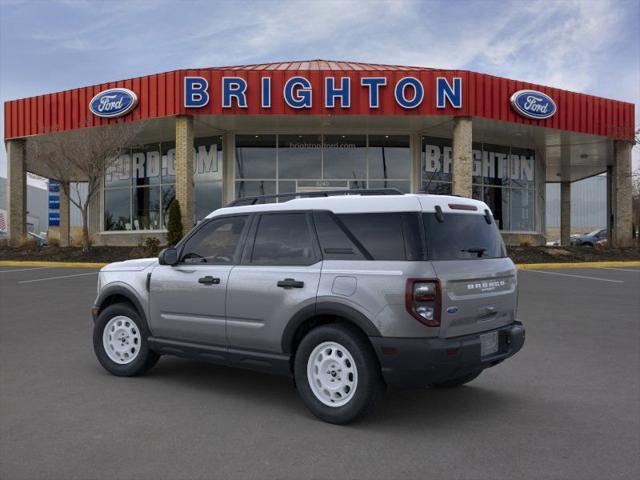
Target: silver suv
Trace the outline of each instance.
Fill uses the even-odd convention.
[[[516,320],[517,276],[489,209],[484,202],[452,196],[429,195],[358,191],[305,198],[279,198],[279,203],[264,203],[264,198],[243,199],[213,212],[176,246],[165,249],[158,258],[111,263],[99,272],[98,295],[93,308],[94,326],[93,344],[99,361],[108,372],[120,376],[138,375],[150,369],[164,353],[239,367],[292,376],[304,403],[318,417],[331,423],[348,423],[371,410],[387,387],[456,387],[472,381],[486,368],[494,366],[521,350],[525,336],[523,325]]]

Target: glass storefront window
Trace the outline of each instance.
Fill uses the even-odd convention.
[[[161,228],[160,215],[160,187],[139,187],[133,189],[133,220],[132,224],[133,230],[157,230]]]
[[[235,182],[236,198],[243,198],[253,196],[275,194],[276,192],[276,181],[264,181],[266,180],[254,181],[241,180]]]
[[[325,135],[323,145],[323,179],[367,179],[366,166],[367,160],[366,139],[366,135]]]
[[[131,230],[131,188],[120,188],[118,189],[106,189],[104,193],[104,230],[108,231],[119,230]]]
[[[409,136],[403,135],[369,135],[368,162],[368,179],[403,179],[410,178],[411,173],[411,158],[410,151]]]
[[[276,178],[276,135],[236,135],[236,178],[241,179],[269,179]]]
[[[498,145],[472,143],[472,156],[473,160],[472,173],[472,198],[481,199],[489,205],[500,229],[514,231],[534,231],[536,227],[535,222],[535,150]],[[422,163],[421,168],[422,190],[432,194],[452,194],[452,179],[451,140],[427,137],[422,138]]]
[[[278,178],[283,179],[308,178],[322,178],[322,135],[278,135]]]
[[[133,147],[119,157],[105,177],[104,204],[104,230],[161,230],[167,225],[168,209],[175,196],[175,142],[166,142]],[[195,220],[200,220],[215,209],[220,207],[222,202],[222,136],[213,136],[194,140],[194,167],[193,178],[194,184]]]

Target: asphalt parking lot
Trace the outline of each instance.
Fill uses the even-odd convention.
[[[0,479],[62,479],[335,478],[586,479],[640,478],[640,268],[624,268],[520,271],[519,315],[527,327],[527,341],[520,355],[484,373],[470,385],[454,390],[391,391],[374,415],[355,425],[339,427],[317,421],[303,406],[289,380],[165,356],[146,377],[116,378],[102,369],[92,353],[90,306],[95,295],[96,270],[76,269],[0,267]]]

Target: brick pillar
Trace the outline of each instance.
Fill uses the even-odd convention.
[[[452,194],[472,198],[472,170],[473,166],[472,153],[472,121],[470,117],[455,117],[453,131],[453,150],[452,154],[453,170],[453,181]]]
[[[68,183],[64,186],[60,181],[60,214],[59,237],[60,246],[65,247],[70,246],[70,203],[69,198],[65,190],[68,192],[70,187]]]
[[[194,141],[193,116],[176,116],[175,133],[176,155],[176,198],[179,202],[181,207],[183,230],[185,234],[190,231],[194,224],[194,195],[193,178],[194,156]]]
[[[560,209],[560,235],[561,245],[566,246],[570,246],[571,224],[571,182],[567,181],[561,182],[560,199],[561,204]]]
[[[24,139],[6,141],[7,153],[7,217],[9,240],[10,244],[17,245],[23,241],[26,235],[27,230],[26,223],[26,216],[27,212],[26,208],[27,196],[26,179],[25,156],[26,145]]]
[[[222,167],[223,189],[223,197],[222,202],[223,206],[229,203],[235,199],[235,135],[230,133],[225,133],[223,136],[223,163]]]
[[[623,141],[615,141],[615,161],[612,171],[611,188],[613,221],[612,222],[612,229],[609,233],[611,240],[611,245],[619,247],[624,247],[629,246],[632,242],[632,158],[631,154],[632,148],[632,143]]]

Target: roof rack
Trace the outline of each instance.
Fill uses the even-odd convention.
[[[261,195],[241,198],[235,200],[226,205],[226,207],[254,205],[264,200],[287,198],[289,200],[302,197],[324,197],[346,195],[404,195],[398,188],[384,188],[382,189],[356,189],[334,190],[299,192],[276,194]]]

